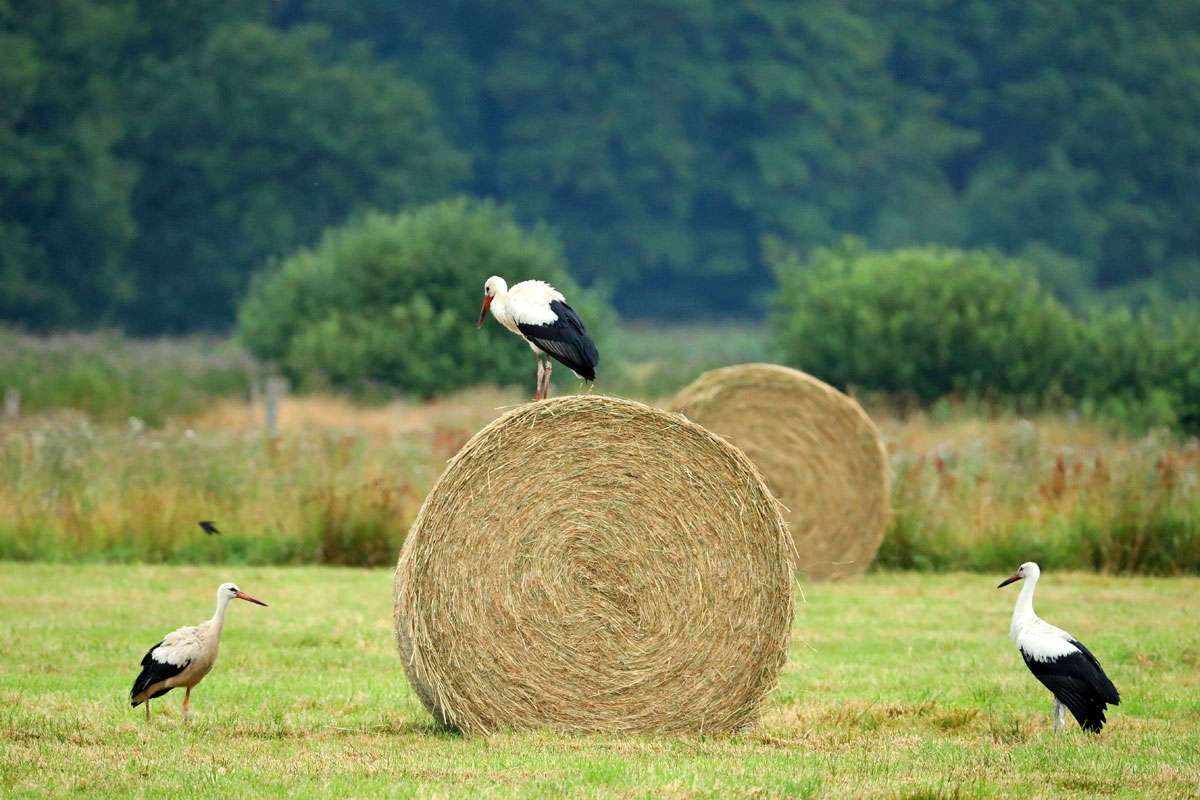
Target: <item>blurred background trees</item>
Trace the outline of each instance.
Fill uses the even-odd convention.
[[[0,0],[0,318],[33,329],[114,325],[139,333],[229,329],[254,269],[320,238],[322,230],[368,208],[392,211],[464,192],[509,204],[521,223],[555,227],[578,280],[607,287],[619,311],[638,318],[761,317],[774,286],[764,243],[774,238],[805,257],[851,233],[878,249],[930,244],[993,250],[1031,263],[1046,287],[1074,308],[1102,298],[1143,304],[1157,292],[1195,297],[1200,284],[1200,3],[1157,0],[1132,5],[1083,0],[1047,5],[985,0],[923,2],[764,0],[753,5],[692,0],[497,3],[466,0],[432,4],[373,0],[203,0]]]
[[[696,0],[551,2],[318,0],[0,0],[0,323],[29,331],[117,329],[136,335],[237,331],[253,352],[287,372],[299,385],[368,390],[383,385],[426,396],[472,382],[487,359],[489,380],[525,382],[524,354],[470,328],[483,278],[552,278],[588,308],[584,318],[604,332],[610,303],[630,321],[601,373],[611,381],[623,359],[648,363],[632,393],[667,392],[701,367],[747,358],[783,358],[839,385],[932,401],[947,395],[1071,400],[1119,416],[1200,428],[1200,38],[1200,3],[1154,0],[1132,5],[1085,0],[1046,5],[1004,0],[847,1],[765,0],[751,4]],[[36,345],[26,348],[13,373],[37,378]],[[661,323],[685,318],[693,327],[673,335]],[[772,315],[771,339],[755,325]]]

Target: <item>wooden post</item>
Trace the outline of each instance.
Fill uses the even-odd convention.
[[[278,418],[280,406],[287,392],[287,382],[285,378],[279,377],[270,377],[266,383],[266,396],[265,421],[268,434],[275,435],[278,428]]]
[[[18,418],[20,413],[20,389],[12,388],[5,389],[4,400],[4,418],[10,420],[14,420]]]

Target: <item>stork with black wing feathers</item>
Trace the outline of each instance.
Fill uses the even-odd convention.
[[[594,381],[599,358],[597,348],[587,333],[584,323],[558,290],[543,281],[533,280],[522,281],[509,288],[506,281],[498,276],[492,276],[485,282],[483,303],[478,323],[481,328],[489,311],[501,325],[524,339],[536,355],[538,366],[535,401],[549,397],[552,368],[551,358],[565,365],[583,380]]]
[[[1040,619],[1033,610],[1033,594],[1040,575],[1039,565],[1027,561],[1011,576],[999,584],[998,589],[1021,579],[1026,581],[1017,599],[1012,618],[1010,634],[1030,671],[1054,695],[1053,728],[1056,733],[1062,728],[1065,706],[1084,730],[1098,733],[1106,723],[1106,705],[1119,705],[1120,699],[1118,691],[1103,670],[1098,660],[1088,648],[1068,633]]]
[[[130,692],[131,707],[145,703],[146,720],[150,719],[150,700],[161,696],[178,687],[186,688],[183,703],[183,721],[187,723],[189,712],[190,692],[212,669],[218,654],[220,638],[228,605],[233,599],[240,599],[263,606],[267,604],[241,591],[234,583],[224,583],[217,588],[215,613],[211,619],[198,625],[183,627],[169,633],[146,653],[141,662],[141,671],[135,679]]]

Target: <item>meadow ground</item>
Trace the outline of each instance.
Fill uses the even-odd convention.
[[[1049,696],[1027,672],[1006,635],[1015,589],[996,590],[1001,575],[878,573],[861,580],[808,587],[798,609],[789,663],[759,727],[736,738],[582,736],[527,732],[468,739],[436,729],[404,681],[391,633],[391,571],[316,567],[199,567],[0,564],[0,795],[7,797],[79,794],[115,796],[417,796],[548,797],[568,793],[589,797],[1195,797],[1200,786],[1200,578],[1134,578],[1048,571],[1039,589],[1038,612],[1084,639],[1101,659],[1125,698],[1101,736],[1050,733]],[[208,617],[215,585],[229,577],[272,604],[268,609],[241,603],[231,610],[218,666],[195,693],[192,723],[181,725],[178,692],[157,701],[150,724],[125,699],[141,655],[165,630]]]

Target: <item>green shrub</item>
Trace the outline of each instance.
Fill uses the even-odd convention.
[[[787,362],[839,386],[853,386],[932,401],[950,394],[1016,396],[1046,393],[1058,384],[1063,366],[1076,348],[1077,326],[1066,309],[1042,290],[1024,267],[991,254],[930,247],[876,253],[850,239],[838,247],[818,250],[807,264],[790,257],[777,258],[775,266],[780,286],[773,323],[777,345]]]
[[[1097,308],[1077,317],[1041,289],[1028,265],[989,253],[930,247],[884,252],[870,251],[854,239],[835,247],[817,251],[806,264],[788,255],[774,257],[780,285],[773,322],[775,345],[785,360],[834,384],[937,404],[952,395],[985,401],[983,406],[1006,409],[1071,405],[1088,417],[1109,420],[1136,431],[1169,426],[1188,432],[1200,432],[1200,310],[1161,303],[1136,312],[1126,308]]]
[[[1125,308],[1095,310],[1081,324],[1082,338],[1070,372],[1074,377],[1073,395],[1085,400],[1085,411],[1092,411],[1097,416],[1117,419],[1135,428],[1174,426],[1190,432],[1200,432],[1200,311],[1152,306],[1137,313]]]
[[[564,258],[555,239],[545,229],[522,230],[508,211],[492,203],[456,199],[393,215],[374,212],[327,233],[316,247],[299,251],[259,275],[239,312],[240,337],[256,355],[276,362],[302,388],[329,386],[359,391],[381,386],[425,397],[480,383],[532,384],[536,365],[529,349],[491,320],[482,332],[475,329],[485,279],[494,273],[512,282],[532,278],[549,281],[563,291],[590,326],[589,333],[601,333],[608,313],[602,303],[582,295],[567,274]]]

